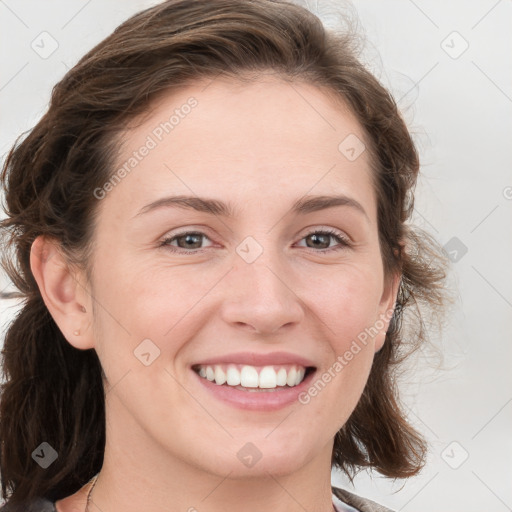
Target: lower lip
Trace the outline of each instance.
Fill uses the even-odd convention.
[[[316,371],[311,372],[299,385],[292,387],[282,387],[272,388],[274,391],[248,391],[240,390],[228,385],[218,385],[205,378],[201,377],[193,370],[191,370],[195,376],[210,393],[220,400],[231,405],[241,409],[259,411],[273,411],[281,409],[298,401],[298,396],[307,389]]]

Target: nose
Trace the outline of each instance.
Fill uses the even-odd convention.
[[[226,277],[224,284],[225,288],[221,312],[222,319],[229,324],[252,334],[267,335],[274,334],[284,328],[290,329],[294,325],[299,324],[304,316],[304,307],[302,301],[293,287],[293,278],[289,272],[279,265],[262,255],[253,263],[238,261]]]

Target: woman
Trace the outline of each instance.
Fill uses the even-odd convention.
[[[339,468],[351,476],[360,468],[371,468],[393,479],[416,475],[424,463],[426,445],[400,409],[393,373],[405,355],[404,344],[414,347],[426,339],[418,303],[438,314],[442,308],[446,260],[434,239],[408,224],[419,165],[415,147],[392,98],[353,55],[351,36],[326,32],[319,20],[305,9],[282,1],[215,0],[211,2],[170,0],[133,16],[90,52],[55,86],[48,111],[27,137],[10,151],[3,170],[7,217],[1,224],[7,248],[3,264],[26,300],[4,338],[4,376],[0,408],[2,493],[9,500],[4,510],[108,511],[163,510],[383,511],[385,507],[330,485],[331,468]]]

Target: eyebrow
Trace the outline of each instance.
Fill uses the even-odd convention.
[[[134,217],[162,208],[167,208],[172,207],[198,211],[228,218],[235,218],[236,211],[232,205],[216,199],[201,198],[196,196],[182,196],[166,197],[156,200],[144,206]],[[354,199],[344,195],[319,195],[317,196],[306,196],[296,201],[292,206],[292,212],[297,214],[304,215],[330,208],[341,206],[347,206],[364,215],[369,222],[370,218],[361,204]]]

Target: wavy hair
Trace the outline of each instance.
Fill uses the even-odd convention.
[[[277,0],[169,0],[132,16],[89,52],[55,85],[47,111],[33,129],[19,137],[6,157],[0,180],[5,190],[5,218],[0,224],[4,252],[2,265],[23,298],[21,308],[6,332],[3,350],[3,378],[0,401],[0,468],[3,495],[13,506],[41,495],[55,501],[74,493],[101,469],[105,444],[105,411],[101,364],[94,350],[77,350],[67,342],[44,304],[29,263],[32,242],[40,235],[55,239],[73,262],[87,268],[98,205],[93,191],[113,175],[117,138],[127,124],[145,113],[153,99],[201,79],[222,75],[240,80],[242,76],[256,78],[260,72],[271,71],[286,80],[304,82],[323,88],[350,108],[368,137],[377,202],[379,239],[385,273],[400,272],[402,277],[395,310],[383,348],[376,354],[364,392],[348,421],[335,436],[331,465],[351,476],[361,468],[373,468],[387,477],[402,478],[415,475],[425,462],[426,443],[409,422],[399,402],[396,373],[407,353],[427,340],[424,315],[441,315],[447,262],[441,247],[425,232],[408,224],[414,205],[414,190],[420,166],[416,147],[391,95],[356,57],[353,34],[327,29],[314,14],[295,4]],[[30,456],[43,439],[59,453],[57,460],[44,470]]]

